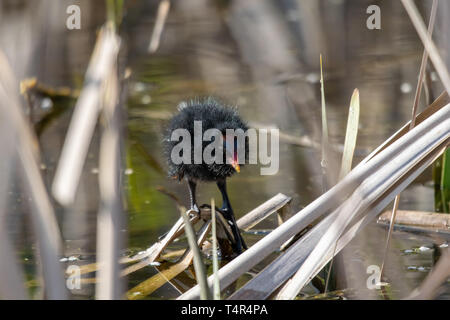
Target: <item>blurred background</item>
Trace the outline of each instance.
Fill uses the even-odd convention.
[[[122,254],[127,255],[145,250],[175,223],[180,216],[173,199],[158,190],[162,188],[174,194],[187,206],[188,200],[187,186],[168,179],[161,146],[163,129],[181,100],[213,95],[238,108],[241,116],[254,126],[278,127],[283,134],[297,137],[306,136],[319,143],[321,138],[320,77],[319,54],[323,56],[324,79],[330,142],[343,145],[351,93],[357,87],[360,93],[361,109],[355,164],[410,119],[423,47],[400,1],[370,0],[172,0],[156,51],[148,52],[160,0],[125,0],[119,32],[122,41],[118,64],[128,67],[130,75],[126,88],[123,118],[122,180],[125,223],[122,232],[126,240]],[[50,190],[76,99],[71,95],[81,88],[99,29],[105,22],[107,13],[105,1],[71,0],[0,0],[0,47],[6,55],[18,82],[33,77],[46,88],[69,88],[70,95],[51,94],[47,91],[37,90],[22,98],[24,110],[36,133],[40,151],[40,170],[46,186]],[[389,251],[385,275],[391,280],[390,292],[366,288],[367,266],[381,264],[387,229],[374,222],[341,253],[336,281],[337,288],[352,288],[346,294],[346,298],[388,299],[403,298],[421,283],[433,265],[441,247],[448,242],[448,234],[426,235],[395,231]],[[322,176],[320,164],[320,150],[302,147],[285,139],[280,140],[280,171],[274,176],[260,176],[258,166],[248,166],[229,181],[229,192],[237,217],[241,216],[279,192],[292,196],[294,213],[322,194]],[[98,127],[91,142],[73,205],[65,209],[52,199],[63,242],[61,266],[89,264],[96,261],[96,229],[99,206],[98,178],[100,131]],[[5,182],[1,203],[6,209],[6,230],[13,243],[19,264],[23,267],[31,297],[41,298],[34,234],[31,229],[29,211],[33,204],[21,186],[23,182],[13,161],[9,171],[0,171],[0,180]],[[438,211],[430,168],[402,193],[400,209]],[[440,0],[434,33],[434,38],[446,63],[450,64],[449,41],[450,2]],[[428,95],[422,95],[419,111],[443,91],[431,67],[429,73],[431,86]],[[81,8],[81,29],[68,30],[66,8],[74,3]],[[374,4],[381,8],[381,30],[366,28],[368,6]],[[158,272],[149,266],[129,276],[126,284],[128,289]],[[214,186],[204,184],[199,187],[199,203],[208,203],[211,197],[221,199]],[[180,294],[169,283],[151,294],[150,299],[175,298]],[[94,284],[84,283],[80,289],[71,290],[70,297],[85,299],[94,297]],[[427,24],[432,1],[416,1]],[[277,225],[274,217],[259,227],[268,231]],[[250,245],[258,240],[261,235],[245,234]],[[438,298],[450,299],[450,286],[447,281],[445,292]],[[309,285],[304,294],[313,294],[317,290]],[[2,159],[10,156],[2,152]]]

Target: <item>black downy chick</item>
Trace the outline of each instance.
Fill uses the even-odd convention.
[[[213,98],[206,98],[208,99],[180,103],[178,107],[179,112],[171,119],[164,139],[166,156],[168,161],[169,172],[169,176],[179,180],[186,179],[190,194],[190,205],[192,210],[199,212],[196,199],[196,188],[197,182],[216,182],[223,199],[223,205],[221,211],[229,224],[232,231],[235,241],[232,246],[235,253],[240,254],[243,248],[247,248],[243,239],[237,227],[232,207],[227,193],[226,184],[226,179],[231,176],[236,172],[240,172],[239,160],[237,156],[238,148],[238,141],[235,137],[231,137],[231,141],[226,139],[226,129],[241,129],[245,132],[248,128],[246,124],[239,116],[235,108],[228,107],[221,104]],[[223,163],[218,163],[206,164],[202,156],[202,161],[199,165],[194,163],[194,121],[201,121],[202,127],[202,137],[197,137],[202,141],[203,134],[207,130],[213,128],[217,129],[223,134]],[[191,162],[187,163],[175,164],[171,159],[172,150],[180,141],[171,141],[172,132],[180,128],[185,129],[190,133],[191,141]],[[248,140],[245,138],[245,158],[248,158]],[[202,145],[202,154],[205,147],[212,142],[203,140]],[[234,144],[234,150],[230,153],[230,144]],[[228,157],[228,164],[226,161]]]

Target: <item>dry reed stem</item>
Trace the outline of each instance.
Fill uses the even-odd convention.
[[[0,95],[9,100],[2,100],[0,104],[1,112],[14,129],[17,140],[16,146],[21,170],[19,170],[23,177],[25,191],[32,201],[32,216],[33,227],[36,234],[43,272],[46,294],[49,299],[65,299],[67,296],[63,274],[59,261],[59,257],[61,253],[62,243],[59,227],[56,220],[55,213],[46,189],[39,167],[38,145],[37,140],[32,131],[31,126],[22,111],[23,110],[18,96],[19,92],[19,88],[15,86],[14,76],[6,58],[2,52],[0,52]]]
[[[109,23],[109,27],[102,29],[99,34],[97,42],[86,73],[84,86],[77,101],[60,157],[53,182],[52,191],[55,198],[63,205],[67,206],[73,203],[90,142],[92,138],[100,111],[101,111],[102,85],[112,69],[118,54],[119,48],[119,39],[112,30],[113,28]]]
[[[152,53],[156,52],[159,47],[161,36],[170,8],[170,1],[168,0],[161,0],[161,1],[158,8],[157,16],[155,24],[150,42],[148,49],[148,53]]]
[[[122,231],[123,227],[121,222],[123,217],[121,185],[121,138],[121,111],[119,99],[119,83],[117,71],[117,55],[112,65],[109,76],[103,80],[102,95],[103,125],[103,130],[101,138],[99,161],[99,184],[101,204],[98,215],[97,230],[97,262],[99,266],[96,287],[96,298],[103,300],[118,299],[122,297],[123,282],[120,278],[119,254],[123,246]],[[111,41],[119,41],[114,36],[113,29],[104,32],[111,32]]]

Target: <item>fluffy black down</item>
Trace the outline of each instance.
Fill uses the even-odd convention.
[[[248,129],[247,124],[238,115],[236,108],[229,107],[223,105],[213,98],[206,98],[206,99],[187,102],[183,102],[178,106],[179,112],[171,120],[165,133],[164,142],[165,153],[168,163],[168,172],[169,176],[180,180],[186,177],[195,181],[215,181],[229,177],[235,173],[234,168],[230,165],[225,163],[221,164],[208,164],[204,163],[200,164],[194,164],[194,121],[202,121],[202,133],[211,128],[215,128],[225,134],[227,129],[241,129],[245,131]],[[173,147],[179,143],[179,141],[170,141],[172,131],[178,128],[183,128],[188,130],[191,135],[191,154],[192,164],[174,164],[171,160],[171,154]],[[246,159],[248,159],[248,137],[245,146]],[[205,140],[202,145],[202,151],[211,142]]]

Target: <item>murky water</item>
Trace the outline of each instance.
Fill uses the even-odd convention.
[[[153,25],[154,5],[135,4],[130,6],[123,32],[128,46],[132,76],[129,85],[128,111],[124,181],[128,222],[128,254],[145,250],[175,223],[179,216],[174,201],[157,189],[162,187],[174,194],[184,203],[188,204],[187,187],[166,177],[164,160],[161,147],[162,131],[180,100],[211,95],[221,97],[230,104],[237,105],[242,116],[252,124],[277,125],[283,133],[300,136],[305,133],[318,141],[320,129],[320,95],[318,79],[318,53],[324,54],[325,88],[331,142],[343,144],[349,101],[354,88],[359,88],[361,96],[361,116],[357,147],[362,156],[387,138],[409,119],[420,61],[421,47],[411,26],[398,4],[383,4],[383,30],[371,31],[364,27],[366,1],[330,1],[331,12],[315,6],[308,8],[297,1],[283,1],[279,7],[264,1],[269,8],[259,6],[254,2],[214,7],[211,3],[198,0],[190,8],[180,2],[172,9],[163,36],[160,50],[154,55],[143,54]],[[373,223],[349,245],[342,255],[346,286],[355,290],[348,298],[402,298],[419,285],[433,265],[440,246],[448,242],[449,236],[395,232],[389,251],[386,274],[391,283],[389,290],[370,290],[366,288],[367,266],[381,265],[387,229]],[[293,197],[292,207],[295,213],[322,193],[322,178],[318,151],[282,142],[280,148],[280,169],[276,175],[261,176],[258,166],[249,166],[230,179],[228,188],[235,213],[239,217],[280,192]],[[97,166],[98,137],[94,138],[85,167],[76,205],[70,212],[58,208],[59,219],[65,241],[66,265],[76,260],[79,265],[95,261],[95,245]],[[54,101],[54,107],[69,106],[57,120],[50,123],[40,136],[43,152],[43,170],[50,186],[73,104],[72,100]],[[427,170],[401,196],[400,209],[434,211],[434,190],[431,184],[431,171]],[[179,288],[194,283],[189,276],[184,273],[175,279],[176,285],[166,284],[152,294],[150,298],[175,298],[179,293]],[[201,184],[198,190],[199,203],[208,203],[213,196],[220,204],[220,194],[214,184]],[[155,266],[149,266],[129,277],[129,288],[158,273]],[[308,10],[320,10],[321,16],[316,25],[310,26],[303,13]],[[73,295],[79,298],[93,297],[93,284],[86,284]],[[276,218],[272,218],[259,225],[257,229],[271,229],[277,226]],[[266,26],[279,33],[274,35],[254,33]],[[250,243],[257,241],[260,236],[247,234],[245,238]],[[450,298],[450,287],[448,283],[441,298]],[[31,266],[31,253],[24,253],[25,264]],[[72,79],[80,75],[68,70],[65,77]],[[12,189],[14,201],[21,200]],[[311,287],[304,292],[315,293]],[[260,15],[265,21],[257,21]],[[320,27],[320,31],[308,28]]]

